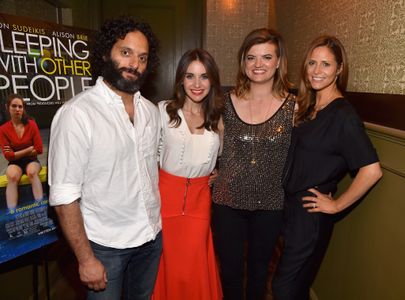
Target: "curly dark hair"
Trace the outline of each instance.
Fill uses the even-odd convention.
[[[182,121],[177,110],[182,108],[186,99],[186,94],[184,90],[183,83],[189,65],[194,61],[198,61],[202,63],[206,69],[207,75],[211,85],[210,91],[203,102],[202,106],[204,113],[204,122],[198,128],[204,128],[210,131],[212,130],[216,132],[218,131],[218,123],[224,108],[218,67],[214,59],[206,50],[200,49],[192,49],[184,53],[179,62],[176,70],[174,100],[167,105],[166,110],[170,118],[170,123],[175,127],[179,127]]]
[[[154,73],[159,64],[159,59],[157,55],[159,48],[159,42],[152,30],[149,24],[136,20],[132,17],[126,16],[125,16],[109,20],[105,22],[95,36],[95,41],[93,45],[93,50],[91,56],[92,74],[93,84],[97,79],[97,78],[103,74],[103,70],[105,63],[104,57],[110,57],[111,50],[118,39],[124,39],[126,35],[130,32],[138,31],[144,34],[148,41],[149,47],[148,61],[146,70],[146,74]]]

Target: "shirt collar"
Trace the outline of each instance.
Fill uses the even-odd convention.
[[[96,85],[99,85],[104,91],[104,92],[109,96],[104,98],[107,103],[110,104],[123,104],[121,96],[120,96],[115,92],[104,82],[103,77],[99,76],[96,82]],[[140,100],[141,96],[141,95],[140,91],[138,91],[134,94],[133,98],[135,102],[135,104],[138,104]]]

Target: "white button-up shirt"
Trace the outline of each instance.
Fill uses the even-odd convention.
[[[99,78],[94,87],[81,93],[63,105],[56,114],[52,123],[49,147],[48,180],[50,187],[50,204],[54,206],[68,204],[79,199],[86,232],[89,239],[94,242],[105,246],[120,249],[139,246],[155,238],[161,229],[160,210],[160,201],[158,185],[157,153],[160,129],[159,113],[156,106],[141,96],[139,92],[134,95],[135,119],[132,125],[121,98],[115,93]]]
[[[205,176],[209,175],[215,167],[217,157],[220,143],[219,135],[213,131],[209,131],[205,129],[203,134],[192,134],[189,129],[183,113],[181,109],[177,110],[182,121],[179,127],[175,127],[170,122],[170,118],[167,113],[166,108],[168,101],[162,101],[158,104],[162,126],[162,133],[159,148],[160,151],[159,160],[161,168],[173,175],[190,178]]]

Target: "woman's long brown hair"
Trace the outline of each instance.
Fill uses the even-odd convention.
[[[338,89],[342,94],[346,91],[348,76],[348,64],[345,50],[341,42],[334,36],[323,35],[312,41],[307,50],[305,56],[301,69],[301,78],[297,100],[298,108],[296,113],[294,122],[296,126],[310,118],[315,105],[315,99],[316,93],[312,88],[310,81],[308,80],[307,71],[308,63],[311,55],[314,49],[323,46],[328,48],[334,56],[338,66],[342,69],[337,76],[336,84]]]
[[[245,38],[239,50],[238,55],[239,68],[238,69],[235,91],[236,96],[243,97],[250,89],[250,80],[247,76],[245,70],[246,62],[245,60],[247,52],[255,45],[266,43],[270,43],[276,45],[276,54],[279,60],[279,66],[274,76],[273,88],[275,92],[279,97],[284,98],[292,85],[289,81],[287,75],[287,57],[286,48],[282,36],[274,30],[266,28],[261,28],[251,31]]]
[[[21,118],[21,122],[25,125],[29,122],[28,121],[30,118],[26,111],[26,105],[24,100],[22,96],[18,94],[11,94],[7,97],[6,106],[6,110],[9,118],[11,118],[10,113],[10,107],[12,100],[16,99],[16,98],[21,100],[22,101],[23,109],[23,113]]]
[[[182,108],[185,102],[186,96],[183,85],[183,82],[189,65],[194,61],[200,61],[205,67],[207,76],[210,82],[211,87],[209,92],[205,99],[203,100],[202,107],[204,115],[204,122],[197,128],[204,128],[208,130],[218,131],[218,123],[224,108],[222,92],[220,82],[218,67],[213,58],[206,50],[200,49],[192,49],[183,54],[179,62],[176,72],[175,83],[174,100],[169,102],[166,109],[170,119],[170,122],[174,127],[178,127],[182,121],[177,111]]]

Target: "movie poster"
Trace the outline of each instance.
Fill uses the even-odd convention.
[[[89,60],[89,50],[93,35],[92,31],[35,20],[23,17],[0,14],[0,125],[7,122],[6,100],[9,94],[19,94],[23,97],[27,112],[35,121],[39,128],[42,145],[42,152],[37,157],[41,167],[39,175],[43,192],[41,199],[35,199],[32,186],[28,177],[24,174],[19,181],[17,206],[13,205],[12,198],[7,191],[8,180],[6,174],[9,162],[3,152],[0,158],[0,263],[4,262],[53,242],[57,239],[55,219],[53,212],[48,205],[47,166],[47,152],[49,136],[49,128],[54,114],[63,103],[82,91],[90,87],[91,81],[91,66]],[[0,138],[0,143],[14,144],[11,137],[8,141],[4,134]]]

